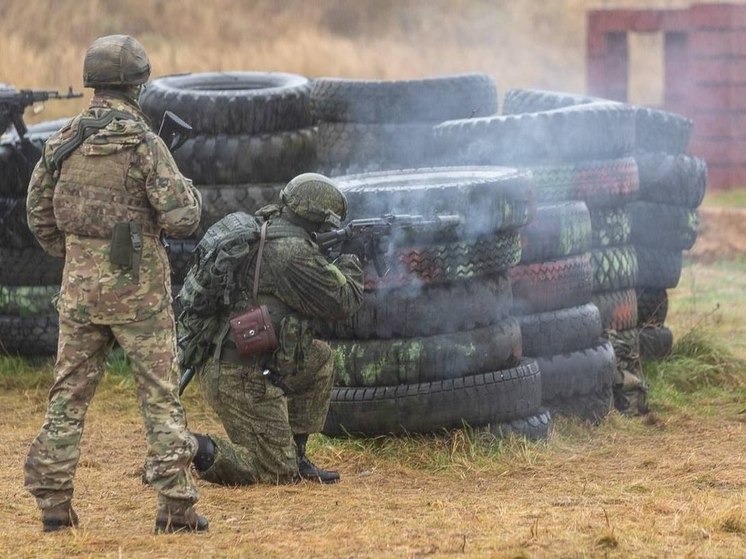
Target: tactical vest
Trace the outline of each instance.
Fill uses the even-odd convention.
[[[111,238],[113,228],[116,223],[132,221],[141,224],[143,233],[153,235],[160,233],[154,210],[149,203],[144,183],[137,182],[128,176],[128,170],[138,159],[135,154],[136,143],[119,145],[118,150],[110,154],[86,154],[86,145],[81,146],[68,155],[61,167],[53,196],[54,213],[58,228],[63,232],[99,238]]]

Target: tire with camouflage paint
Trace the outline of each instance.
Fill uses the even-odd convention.
[[[334,352],[335,366],[335,384],[339,386],[384,386],[402,384],[416,384],[455,378],[471,374],[483,373],[512,366],[521,358],[521,332],[516,318],[508,318],[494,325],[461,332],[414,338],[394,338],[383,340],[345,340],[337,339],[327,340]]]
[[[683,153],[686,149],[692,132],[693,121],[679,114],[667,111],[630,105],[626,105],[635,111],[635,147],[640,150],[665,152],[673,154]],[[584,105],[606,101],[602,98],[560,92],[540,90],[509,90],[505,95],[503,111],[506,114],[516,114],[551,110],[580,105]]]
[[[487,425],[479,428],[478,431],[486,430],[499,440],[514,437],[523,438],[534,442],[547,440],[551,433],[553,423],[551,414],[548,409],[541,408],[537,414],[504,422]]]
[[[49,256],[38,246],[23,249],[5,248],[0,246],[0,285],[15,287],[20,286],[37,286],[60,285],[65,259]]]
[[[612,247],[604,249],[592,249],[591,258],[594,278],[593,283],[593,292],[596,293],[634,288],[636,282],[638,267],[635,248],[629,245],[622,247]]]
[[[590,210],[601,207],[618,207],[635,198],[639,190],[639,175],[636,162],[633,156],[613,159],[590,161],[580,161],[569,163],[560,163],[552,165],[530,165],[521,168],[531,171],[534,181],[537,202],[542,203],[553,203],[572,200],[584,201]]]
[[[435,127],[432,157],[455,164],[470,165],[502,165],[531,164],[535,162],[557,162],[587,159],[605,159],[629,156],[634,150],[634,110],[624,104],[612,102],[598,102],[538,112],[447,121]]]
[[[637,296],[638,320],[638,326],[662,326],[667,316],[668,308],[668,297],[666,289],[642,288],[637,288],[636,292]]]
[[[512,267],[508,272],[513,288],[513,314],[522,315],[551,311],[559,309],[583,305],[590,302],[593,283],[593,272],[590,259],[590,255],[587,253],[542,263],[523,264]]]
[[[54,314],[32,316],[0,316],[0,353],[6,353],[10,355],[32,356],[55,355],[57,350],[58,326],[58,316]]]
[[[605,208],[595,208],[590,211],[590,215],[592,227],[592,244],[593,248],[605,248],[615,246],[621,246],[629,244],[631,239],[631,219],[626,205],[622,206]]]
[[[173,155],[181,172],[198,184],[233,184],[275,182],[286,182],[316,165],[316,128],[306,128],[294,130],[250,135],[236,135],[196,136],[187,140]]]
[[[636,250],[638,265],[638,271],[636,287],[641,288],[649,288],[666,289],[676,287],[681,275],[683,260],[683,256],[681,251],[666,249],[659,249],[637,246]]]
[[[535,218],[520,230],[522,251],[521,263],[542,262],[576,254],[587,252],[591,246],[591,221],[588,209],[584,202],[575,201],[552,204],[538,204]]]
[[[702,203],[705,193],[707,181],[707,164],[703,159],[682,154],[675,154],[638,152],[634,155],[639,169],[640,183],[640,199],[648,201],[669,204],[694,209]]]
[[[635,289],[625,289],[616,291],[609,291],[601,293],[594,293],[592,297],[592,302],[599,310],[603,329],[624,330],[636,327],[638,320],[638,304]]]
[[[314,80],[310,97],[313,116],[318,120],[330,122],[388,123],[439,122],[450,119],[488,116],[497,113],[497,90],[494,79],[490,75],[477,73],[419,79],[388,81],[351,79],[323,77]]]
[[[440,286],[408,287],[364,292],[362,305],[351,318],[334,322],[318,323],[316,329],[321,338],[357,339],[369,339],[408,338],[458,332],[492,325],[507,317],[512,310],[512,290],[506,272],[490,277],[456,282]]]
[[[671,330],[664,326],[656,326],[654,327],[644,327],[639,329],[639,340],[640,354],[641,358],[651,360],[662,359],[670,355],[673,347],[673,335]]]
[[[457,214],[462,218],[457,237],[462,238],[523,226],[531,219],[535,211],[533,183],[529,173],[507,168],[471,167],[447,168],[413,169],[342,176],[334,178],[348,199],[349,209],[347,219],[353,219],[380,216],[386,214],[414,214],[429,217],[440,214]]]
[[[491,235],[485,235],[474,239],[399,248],[394,248],[383,257],[390,269],[385,276],[379,277],[372,262],[368,262],[365,267],[365,289],[369,290],[408,286],[420,286],[437,284],[489,276],[500,273],[514,266],[519,262],[521,253],[519,231],[510,231]]]
[[[692,247],[697,237],[699,222],[699,218],[696,210],[672,205],[638,201],[629,205],[632,227],[632,239],[634,244],[638,246],[646,246],[659,249],[686,250]]]
[[[196,185],[202,196],[202,213],[200,223],[200,232],[204,233],[211,225],[230,213],[241,211],[253,215],[257,210],[266,205],[278,202],[280,192],[286,183],[255,183],[231,185]]]
[[[154,78],[140,95],[140,106],[154,123],[160,123],[165,110],[171,110],[191,125],[196,134],[257,134],[306,128],[313,124],[309,105],[311,84],[309,79],[300,75],[275,72],[212,72],[181,74]]]
[[[597,422],[603,419],[613,408],[613,394],[612,389],[616,375],[616,364],[614,351],[610,342],[603,340],[595,346],[575,352],[555,355],[550,357],[537,358],[537,362],[542,373],[542,402],[555,415],[560,415],[578,417],[588,421]]]
[[[523,346],[523,354],[528,357],[538,357],[570,352],[587,348],[595,344],[602,333],[601,317],[598,308],[592,304],[585,305],[518,317],[520,326]]]
[[[28,287],[24,286],[12,287],[7,287],[0,284],[0,315],[27,316],[45,314],[53,314],[56,312],[53,302],[53,298],[58,294],[60,289],[59,285],[55,286],[40,286]]]
[[[446,429],[506,422],[539,413],[541,400],[541,374],[535,360],[523,359],[517,367],[445,380],[418,384],[371,387],[335,387],[332,391],[331,403],[322,433],[331,436],[345,436],[350,435],[373,436],[390,434],[431,433]]]

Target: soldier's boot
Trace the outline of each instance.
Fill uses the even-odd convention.
[[[209,523],[206,517],[199,515],[191,504],[163,501],[158,506],[155,523],[155,533],[200,532],[208,531],[209,527]]]
[[[301,478],[325,484],[337,483],[340,479],[340,474],[336,471],[322,470],[312,463],[306,456],[306,446],[308,438],[308,434],[295,434],[294,439],[297,453],[299,474]]]
[[[197,451],[192,461],[198,472],[205,472],[213,465],[215,456],[215,447],[213,442],[208,435],[194,434],[192,435],[197,439],[198,445]]]
[[[43,532],[52,532],[73,527],[78,527],[79,521],[77,514],[72,507],[70,501],[65,502],[42,510],[42,526]]]

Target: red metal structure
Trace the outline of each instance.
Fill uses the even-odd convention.
[[[746,5],[726,4],[699,4],[686,9],[631,9],[593,10],[588,13],[587,68],[589,94],[627,102],[629,64],[628,49],[628,32],[661,32],[663,36],[664,62],[665,70],[663,104],[660,108],[682,114],[694,120],[693,134],[689,147],[691,153],[705,159],[708,164],[708,188],[723,189],[746,185]]]

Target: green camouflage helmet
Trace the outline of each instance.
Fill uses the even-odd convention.
[[[126,35],[111,35],[97,38],[89,47],[86,52],[83,68],[83,78],[84,86],[94,88],[104,86],[131,86],[143,84],[149,79],[151,69],[147,54],[143,46],[133,37]]]
[[[315,173],[304,173],[293,178],[283,189],[280,194],[281,201],[296,215],[314,224],[327,224],[337,228],[347,215],[347,201],[345,196],[332,180],[322,175]]]

